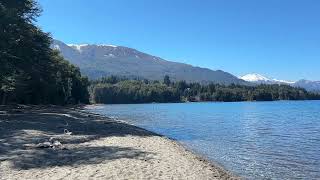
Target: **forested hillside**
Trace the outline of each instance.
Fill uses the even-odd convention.
[[[122,78],[112,76],[112,77],[100,79],[91,83],[90,89],[92,101],[96,103],[104,103],[108,104],[119,103],[129,103],[172,102],[199,101],[222,101],[226,102],[241,101],[264,101],[287,100],[305,100],[320,99],[320,95],[318,94],[308,92],[304,89],[300,88],[296,88],[286,85],[267,85],[249,86],[235,85],[233,84],[228,86],[219,84],[214,84],[202,85],[199,83],[186,83],[185,81],[171,82],[169,77],[165,75],[164,82],[144,80],[129,80]]]
[[[72,65],[63,59],[58,52],[50,48],[52,41],[50,34],[44,32],[34,24],[41,11],[36,2],[32,0],[0,0],[0,91],[0,104],[20,103],[25,104],[61,104],[88,103],[88,93],[87,88],[88,82],[87,78],[81,76],[79,68]]]

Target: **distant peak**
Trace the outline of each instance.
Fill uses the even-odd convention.
[[[241,77],[240,78],[240,79],[251,82],[260,81],[270,81],[270,79],[266,77],[256,73],[251,73],[253,74],[248,74]]]
[[[320,81],[314,81],[303,79],[300,80],[296,82],[299,83],[315,83],[320,84]]]
[[[264,76],[260,74],[256,73],[251,73],[253,74],[248,74],[238,78],[240,78],[240,79],[250,82],[269,83],[267,84],[292,84],[296,83],[294,81],[290,81],[275,79],[271,79]]]

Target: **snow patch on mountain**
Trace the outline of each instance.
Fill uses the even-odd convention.
[[[84,47],[89,46],[89,44],[67,44],[68,46],[73,48],[74,49],[79,50],[77,51],[81,52],[81,48]]]
[[[265,81],[270,81],[270,79],[259,74],[255,73],[251,74],[248,74],[241,77],[240,78],[240,79],[250,82]]]
[[[116,48],[119,47],[115,45],[105,44],[92,45],[88,44],[67,44],[68,46],[80,52],[81,52],[83,47],[91,46],[106,47]]]
[[[276,79],[272,79],[272,81],[273,81],[286,84],[293,84],[296,82],[292,81],[280,80]]]
[[[250,82],[264,84],[293,84],[296,83],[292,81],[280,80],[276,79],[272,79],[256,73],[251,73],[253,74],[249,74],[239,77],[240,79]]]
[[[117,48],[119,46],[107,44],[100,44],[97,46],[110,47]]]

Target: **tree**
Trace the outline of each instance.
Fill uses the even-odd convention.
[[[85,93],[86,89],[87,81],[81,77],[80,71],[61,57],[58,52],[51,49],[50,46],[52,39],[49,34],[41,31],[34,23],[41,11],[37,4],[34,0],[0,0],[0,78],[0,102],[3,104],[13,103],[34,104],[65,104],[73,102],[87,102],[88,93]],[[82,90],[82,94],[78,93]]]
[[[171,84],[170,77],[167,75],[164,76],[164,81],[163,81],[165,85],[169,86]]]

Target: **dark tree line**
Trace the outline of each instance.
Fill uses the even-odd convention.
[[[50,46],[52,40],[49,34],[42,31],[34,24],[35,20],[39,16],[41,11],[37,4],[34,0],[0,0],[0,104],[20,103],[23,104],[53,104],[88,103],[88,99],[89,95],[87,89],[88,83],[88,79],[81,76],[79,68],[70,64],[61,57],[58,52],[51,49]]]
[[[112,77],[104,78],[91,82],[90,90],[92,101],[96,103],[104,103],[108,104],[117,103],[139,103],[162,102],[174,102],[197,101],[221,101],[225,102],[244,101],[265,101],[288,100],[320,100],[320,94],[311,93],[301,88],[296,88],[286,85],[260,85],[256,86],[230,85],[229,86],[217,84],[210,84],[204,85],[197,83],[187,83],[183,81],[175,82],[171,82],[168,76],[164,76],[164,82],[143,80],[132,80],[111,76]]]
[[[159,102],[163,103],[168,102],[180,102],[180,95],[176,92],[174,88],[169,87],[164,84],[155,82],[150,82],[147,80],[126,80],[112,76],[109,78],[104,78],[99,81],[94,81],[90,87],[90,91],[92,98],[93,103],[117,104],[122,103],[138,103],[155,102]]]

